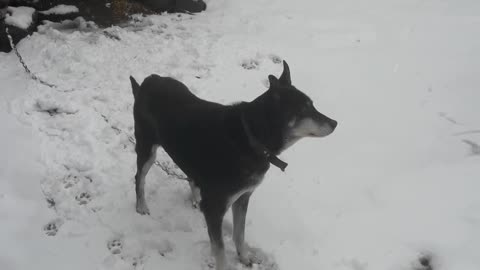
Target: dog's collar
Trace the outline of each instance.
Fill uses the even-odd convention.
[[[281,160],[275,155],[265,146],[256,139],[253,135],[247,123],[243,114],[242,113],[241,118],[242,124],[248,139],[249,143],[252,147],[256,153],[264,157],[273,165],[277,167],[283,171],[285,171],[285,169],[288,165],[287,163]]]

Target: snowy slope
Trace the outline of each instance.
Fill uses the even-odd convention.
[[[1,129],[0,214],[0,269],[209,269],[209,244],[202,215],[189,204],[189,186],[155,166],[147,178],[147,200],[152,216],[139,216],[134,209],[134,189],[135,157],[131,140],[133,128],[131,90],[128,79],[129,74],[140,80],[152,73],[172,76],[184,81],[198,96],[223,103],[252,99],[266,89],[267,75],[282,72],[277,59],[286,59],[290,65],[294,85],[310,95],[321,112],[339,121],[337,131],[326,139],[301,141],[281,156],[289,165],[285,174],[273,167],[252,198],[247,219],[246,240],[261,251],[268,261],[257,269],[294,269],[393,270],[422,269],[419,259],[428,260],[434,270],[480,270],[480,199],[478,195],[480,174],[480,124],[479,93],[480,2],[472,0],[304,1],[297,5],[285,0],[211,0],[207,12],[195,16],[173,15],[138,17],[128,28],[113,27],[103,31],[87,27],[80,31],[55,29],[58,25],[45,27],[19,44],[19,49],[32,70],[43,79],[59,85],[58,89],[47,88],[29,79],[13,54],[0,54],[0,118],[6,127]],[[231,219],[228,215],[225,227],[229,260],[235,262],[231,231]],[[160,151],[157,160],[173,167]],[[236,269],[245,269],[236,263]]]

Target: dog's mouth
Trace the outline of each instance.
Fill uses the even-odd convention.
[[[336,128],[338,124],[335,120],[330,120],[329,123],[324,124],[319,128],[319,132],[312,132],[311,135],[313,137],[325,137],[333,133],[333,132]]]
[[[315,131],[308,133],[309,134],[305,137],[325,137],[333,133],[334,129],[332,126],[328,125],[322,125],[324,126],[320,127],[318,131]]]
[[[310,137],[324,137],[330,135],[335,130],[336,126],[336,122],[332,123],[327,123],[319,124],[311,119],[305,119],[301,121],[296,125],[292,129],[292,136],[297,138]]]

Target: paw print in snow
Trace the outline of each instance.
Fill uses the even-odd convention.
[[[470,140],[464,139],[465,140],[461,140],[466,144],[469,145],[470,149],[470,154],[473,155],[480,155],[480,145]]]
[[[418,258],[418,262],[414,267],[415,270],[433,270],[432,261],[432,256],[429,254],[424,254]]]
[[[76,175],[68,174],[63,180],[65,190],[66,189],[68,189],[72,187],[78,183],[79,181],[79,177]]]
[[[282,59],[279,56],[275,55],[271,54],[273,55],[270,55],[270,57],[271,61],[275,64],[280,64],[282,63]]]
[[[242,61],[241,66],[245,69],[250,70],[254,69],[258,69],[258,68],[260,64],[258,60],[256,59],[247,59]]]
[[[107,243],[107,247],[112,254],[120,254],[123,246],[121,240],[117,239],[113,239]]]
[[[44,232],[49,236],[55,236],[57,233],[61,224],[62,223],[57,220],[55,220],[50,222],[43,227]]]
[[[78,201],[78,202],[80,205],[84,205],[91,201],[91,196],[90,194],[86,192],[83,192],[81,193],[74,198]]]
[[[46,200],[48,208],[55,208],[56,204],[55,200],[53,198],[47,197]]]

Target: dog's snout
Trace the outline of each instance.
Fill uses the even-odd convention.
[[[332,127],[332,129],[335,129],[337,127],[338,123],[338,122],[332,119],[330,122],[330,124]]]

